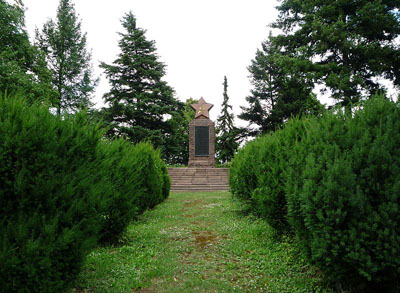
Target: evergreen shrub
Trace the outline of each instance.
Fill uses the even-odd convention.
[[[293,164],[292,159],[293,154],[292,151],[295,145],[301,142],[305,132],[305,126],[308,125],[313,118],[303,119],[294,118],[286,124],[284,128],[279,130],[272,134],[266,135],[259,139],[260,149],[257,155],[257,168],[258,180],[256,188],[252,191],[252,197],[255,208],[260,216],[265,219],[278,234],[285,234],[290,232],[290,227],[287,220],[287,206],[285,192],[285,186],[287,179],[287,175],[291,164]]]
[[[346,114],[340,111],[324,113],[320,118],[292,119],[282,129],[248,143],[235,157],[230,168],[230,183],[233,195],[243,200],[251,202],[254,210],[267,220],[270,225],[279,231],[290,231],[296,234],[300,248],[311,262],[322,270],[330,280],[341,286],[363,291],[376,291],[395,292],[399,289],[400,267],[400,105],[381,96],[374,97],[360,105],[351,113]]]
[[[17,98],[12,99],[0,97],[0,241],[1,245],[0,256],[0,280],[1,288],[4,292],[25,291],[45,292],[50,291],[62,291],[77,274],[87,251],[97,244],[99,231],[102,225],[96,211],[103,209],[104,201],[90,190],[94,180],[91,174],[99,168],[95,155],[98,142],[102,134],[96,126],[88,125],[83,114],[64,121],[50,114],[47,107],[37,105],[29,106],[24,100]]]
[[[284,190],[285,186],[287,173],[291,162],[293,146],[299,142],[304,134],[306,122],[295,117],[287,123],[284,128],[272,133],[264,135],[249,143],[235,156],[230,169],[230,184],[233,195],[243,200],[250,201],[253,211],[265,219],[275,230],[279,234],[286,233],[291,230],[287,221],[287,210],[286,199]]]
[[[106,191],[107,204],[105,210],[101,213],[104,220],[104,225],[101,232],[101,242],[115,243],[132,220],[147,209],[152,208],[168,197],[170,186],[170,181],[165,163],[161,160],[159,152],[154,150],[151,144],[145,142],[134,145],[121,139],[110,142],[104,142],[101,147],[103,156],[102,163],[102,192]]]
[[[365,290],[395,291],[399,289],[400,265],[400,115],[399,105],[382,97],[376,97],[368,101],[351,116],[340,113],[324,115],[324,118],[310,127],[304,141],[298,147],[298,161],[287,183],[287,194],[290,220],[297,233],[301,246],[311,261],[323,270],[330,279]]]
[[[258,165],[258,157],[257,155],[260,149],[260,145],[256,139],[255,141],[251,141],[246,144],[245,147],[241,148],[235,156],[231,163],[229,171],[229,183],[231,192],[233,196],[243,201],[248,203],[252,203],[252,198],[251,196],[253,191],[257,186],[258,179],[258,175],[256,169]]]
[[[99,127],[88,122],[85,113],[78,114],[62,119],[51,114],[46,106],[29,105],[22,99],[0,98],[0,264],[0,278],[1,290],[5,292],[23,291],[54,292],[65,291],[79,272],[85,256],[100,240],[104,242],[116,241],[131,220],[137,215],[163,201],[169,194],[170,183],[165,163],[161,160],[158,152],[148,143],[133,145],[122,140],[109,141],[102,138],[103,134]]]

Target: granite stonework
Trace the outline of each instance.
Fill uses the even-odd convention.
[[[178,191],[192,192],[203,191],[229,191],[229,168],[168,168],[168,173],[170,177],[171,181],[171,191],[177,192]]]
[[[193,120],[189,124],[189,161],[188,166],[189,168],[196,167],[200,167],[206,168],[215,167],[215,126],[214,122],[207,118],[202,116],[198,118]],[[195,147],[196,143],[195,142],[195,126],[205,126],[209,127],[209,152],[208,156],[203,155],[199,156],[194,155],[196,152]]]
[[[195,119],[189,123],[189,159],[188,168],[211,168],[215,167],[215,126],[214,122],[209,119],[209,111],[214,105],[205,102],[203,98],[201,98],[198,103],[191,105],[195,112]],[[197,138],[203,140],[196,143],[196,127],[200,127],[199,131],[201,130],[203,137],[198,132]],[[207,138],[204,135],[204,127],[208,127],[208,147],[203,143],[207,142]]]

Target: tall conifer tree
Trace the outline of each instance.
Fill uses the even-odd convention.
[[[6,93],[11,94],[22,93],[29,101],[34,101],[47,99],[51,100],[55,93],[52,88],[51,83],[51,74],[48,69],[44,56],[36,47],[32,46],[25,28],[24,8],[22,2],[18,1],[14,4],[10,4],[4,0],[0,0],[0,95]]]
[[[111,123],[110,136],[124,136],[134,143],[144,140],[150,140],[154,146],[161,149],[165,158],[169,156],[168,151],[164,146],[168,137],[173,134],[174,128],[170,118],[183,110],[183,104],[174,98],[174,91],[163,79],[165,72],[165,65],[159,61],[156,52],[155,42],[147,40],[145,36],[146,31],[138,27],[135,16],[130,12],[123,17],[122,24],[125,32],[120,34],[119,46],[121,51],[115,61],[111,64],[102,63],[101,66],[105,71],[111,85],[110,91],[103,96],[108,107],[104,109],[105,119]]]
[[[216,136],[216,150],[217,158],[220,163],[225,163],[230,162],[237,150],[239,146],[238,138],[239,134],[239,129],[234,126],[234,116],[232,112],[232,107],[229,103],[229,97],[227,93],[228,84],[226,75],[224,76],[223,89],[224,87],[223,96],[223,101],[222,106],[221,113],[217,119]]]
[[[337,103],[347,108],[361,99],[369,96],[378,91],[385,89],[379,79],[385,78],[392,81],[395,86],[400,86],[400,44],[396,40],[400,35],[400,18],[399,14],[400,4],[399,0],[345,1],[318,0],[283,0],[278,8],[280,16],[273,26],[283,31],[275,40],[285,51],[292,55],[292,69],[297,71],[308,72],[312,81],[321,85],[323,91],[330,90]]]
[[[281,48],[270,34],[268,39],[262,43],[262,50],[257,50],[255,59],[253,59],[248,69],[250,73],[250,78],[252,86],[251,95],[246,98],[249,104],[249,107],[242,107],[242,112],[238,117],[249,122],[248,136],[254,136],[266,133],[270,131],[274,131],[283,125],[283,123],[293,116],[308,113],[317,113],[322,110],[322,106],[318,101],[312,91],[314,85],[308,76],[307,71],[294,71],[290,62],[292,58],[287,52],[283,52]]]
[[[81,22],[78,20],[73,3],[69,0],[60,0],[59,6],[57,12],[57,17],[56,21],[50,20],[44,25],[41,34],[37,29],[36,34],[37,45],[46,53],[48,63],[52,72],[52,82],[58,94],[56,105],[58,113],[75,111],[82,107],[91,107],[90,99],[97,83],[97,79],[92,78],[91,55],[87,50],[87,42],[86,33],[81,33]]]

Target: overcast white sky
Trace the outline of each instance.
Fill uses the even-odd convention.
[[[240,113],[240,105],[247,105],[245,99],[251,87],[249,81],[247,68],[261,44],[267,37],[270,29],[267,25],[275,20],[278,14],[275,8],[279,2],[272,0],[204,0],[200,1],[186,0],[120,0],[104,1],[75,0],[75,9],[82,23],[82,31],[87,32],[88,48],[92,50],[92,60],[96,76],[100,76],[100,82],[95,94],[95,101],[100,107],[102,103],[102,96],[109,88],[107,80],[98,67],[100,61],[111,63],[119,52],[117,32],[123,31],[120,21],[124,14],[131,10],[135,15],[139,26],[147,30],[147,38],[155,41],[160,60],[166,64],[167,73],[165,79],[176,91],[176,97],[183,101],[190,97],[197,99],[201,97],[215,106],[210,113],[213,120],[218,116],[223,98],[223,78],[225,74],[228,79],[228,94],[236,115]],[[29,34],[33,38],[35,27],[42,28],[43,23],[50,18],[55,18],[59,0],[24,0],[26,11],[26,23]]]

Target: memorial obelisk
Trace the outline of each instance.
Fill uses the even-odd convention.
[[[215,123],[209,119],[209,111],[213,106],[213,104],[206,103],[202,97],[196,104],[190,105],[195,111],[195,119],[189,123],[189,160],[188,167],[205,168],[215,167]]]

